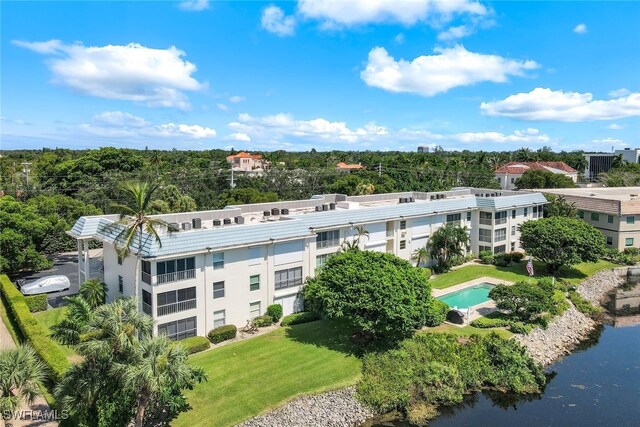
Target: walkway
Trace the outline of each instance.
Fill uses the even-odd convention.
[[[25,403],[18,409],[26,414],[31,413],[36,419],[40,413],[45,418],[49,413],[50,409],[47,403],[43,397],[38,397],[30,406]],[[2,421],[0,418],[0,426],[13,427],[53,427],[58,426],[58,423],[53,421],[35,420],[12,420]],[[0,318],[0,351],[5,350],[14,349],[16,346],[4,322]]]

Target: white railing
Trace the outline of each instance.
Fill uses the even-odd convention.
[[[152,306],[145,302],[142,303],[143,311],[144,313],[150,316],[152,316]]]
[[[195,278],[195,269],[190,269],[192,270],[187,270],[169,273],[157,275],[156,278],[156,284],[160,285],[161,284],[169,283],[179,281]]]
[[[192,300],[187,300],[165,305],[159,306],[157,308],[157,316],[162,316],[170,314],[188,310],[196,308],[196,299],[190,299]]]

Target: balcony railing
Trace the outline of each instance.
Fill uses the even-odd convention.
[[[162,316],[196,308],[196,299],[190,299],[192,300],[187,300],[165,305],[159,306],[157,308],[157,316]]]
[[[169,273],[164,274],[160,274],[156,276],[156,284],[160,285],[161,284],[169,283],[179,281],[195,278],[195,268],[190,270],[186,270]]]
[[[152,309],[151,305],[145,302],[142,303],[143,312],[148,315],[151,316],[152,316]]]
[[[495,225],[505,224],[507,222],[507,218],[505,217],[503,218],[496,218],[495,221]]]
[[[152,284],[152,277],[150,274],[143,271],[142,273],[142,277],[141,277],[143,282],[148,284]]]
[[[482,216],[479,220],[479,224],[484,225],[492,225],[492,219],[490,218],[482,218]]]

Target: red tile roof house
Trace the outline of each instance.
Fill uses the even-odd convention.
[[[527,170],[542,170],[554,173],[564,174],[569,177],[575,182],[577,182],[578,175],[578,171],[569,166],[563,162],[510,162],[495,170],[495,175],[502,189],[508,190],[515,189],[515,181],[523,175]]]
[[[264,171],[268,166],[268,162],[263,159],[261,155],[253,155],[249,153],[245,152],[240,152],[236,154],[228,156],[226,159],[231,165],[234,170],[239,171],[253,173],[260,173]]]
[[[339,171],[343,171],[350,172],[354,170],[360,170],[366,168],[359,163],[357,164],[347,164],[343,162],[339,162],[338,164],[337,162],[337,170]]]

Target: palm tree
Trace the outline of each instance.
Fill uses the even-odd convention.
[[[611,163],[611,169],[620,168],[626,164],[629,163],[624,159],[622,154],[618,154],[618,155],[613,156]]]
[[[7,412],[12,412],[16,410],[24,398],[28,403],[32,403],[36,397],[40,395],[40,388],[45,377],[45,370],[44,366],[30,346],[24,345],[15,349],[5,350],[0,353],[0,414]]]
[[[91,320],[94,313],[93,308],[83,297],[77,296],[66,298],[67,304],[67,314],[65,318],[57,324],[51,327],[51,336],[62,344],[69,345],[74,345],[80,342],[83,330]]]
[[[192,368],[187,361],[187,353],[184,347],[176,344],[164,337],[150,337],[142,340],[136,350],[136,363],[120,365],[115,370],[121,372],[125,387],[134,391],[137,396],[135,418],[135,427],[145,426],[145,415],[148,408],[156,401],[165,397],[168,392],[192,387],[195,382],[199,382],[205,379],[204,371],[200,368]],[[151,416],[158,416],[155,411],[151,411]]]
[[[441,271],[446,271],[450,269],[452,258],[456,256],[462,256],[464,252],[464,246],[468,243],[469,239],[466,227],[461,227],[452,223],[447,223],[431,235],[428,245],[429,256],[437,261],[436,270]]]
[[[80,287],[79,292],[81,296],[92,308],[96,308],[101,305],[105,303],[107,294],[108,288],[106,284],[97,279],[91,279],[84,282]]]
[[[112,207],[120,216],[118,221],[108,225],[105,229],[115,231],[117,234],[114,240],[114,245],[120,256],[125,257],[135,248],[137,256],[134,281],[134,290],[136,298],[140,298],[139,283],[139,274],[144,234],[151,237],[162,246],[161,239],[157,229],[161,228],[170,231],[169,225],[166,221],[149,217],[153,195],[160,187],[156,184],[133,182],[123,184],[122,189],[126,195],[133,199],[132,205],[113,204]]]
[[[360,241],[363,237],[369,238],[369,232],[362,225],[354,226],[355,233],[353,238],[350,242],[346,237],[343,241],[339,250],[340,251],[356,250],[359,249]]]
[[[415,262],[417,268],[421,265],[425,264],[429,261],[430,257],[429,251],[428,251],[426,247],[422,247],[422,248],[417,249],[413,252],[411,256],[411,260]]]

